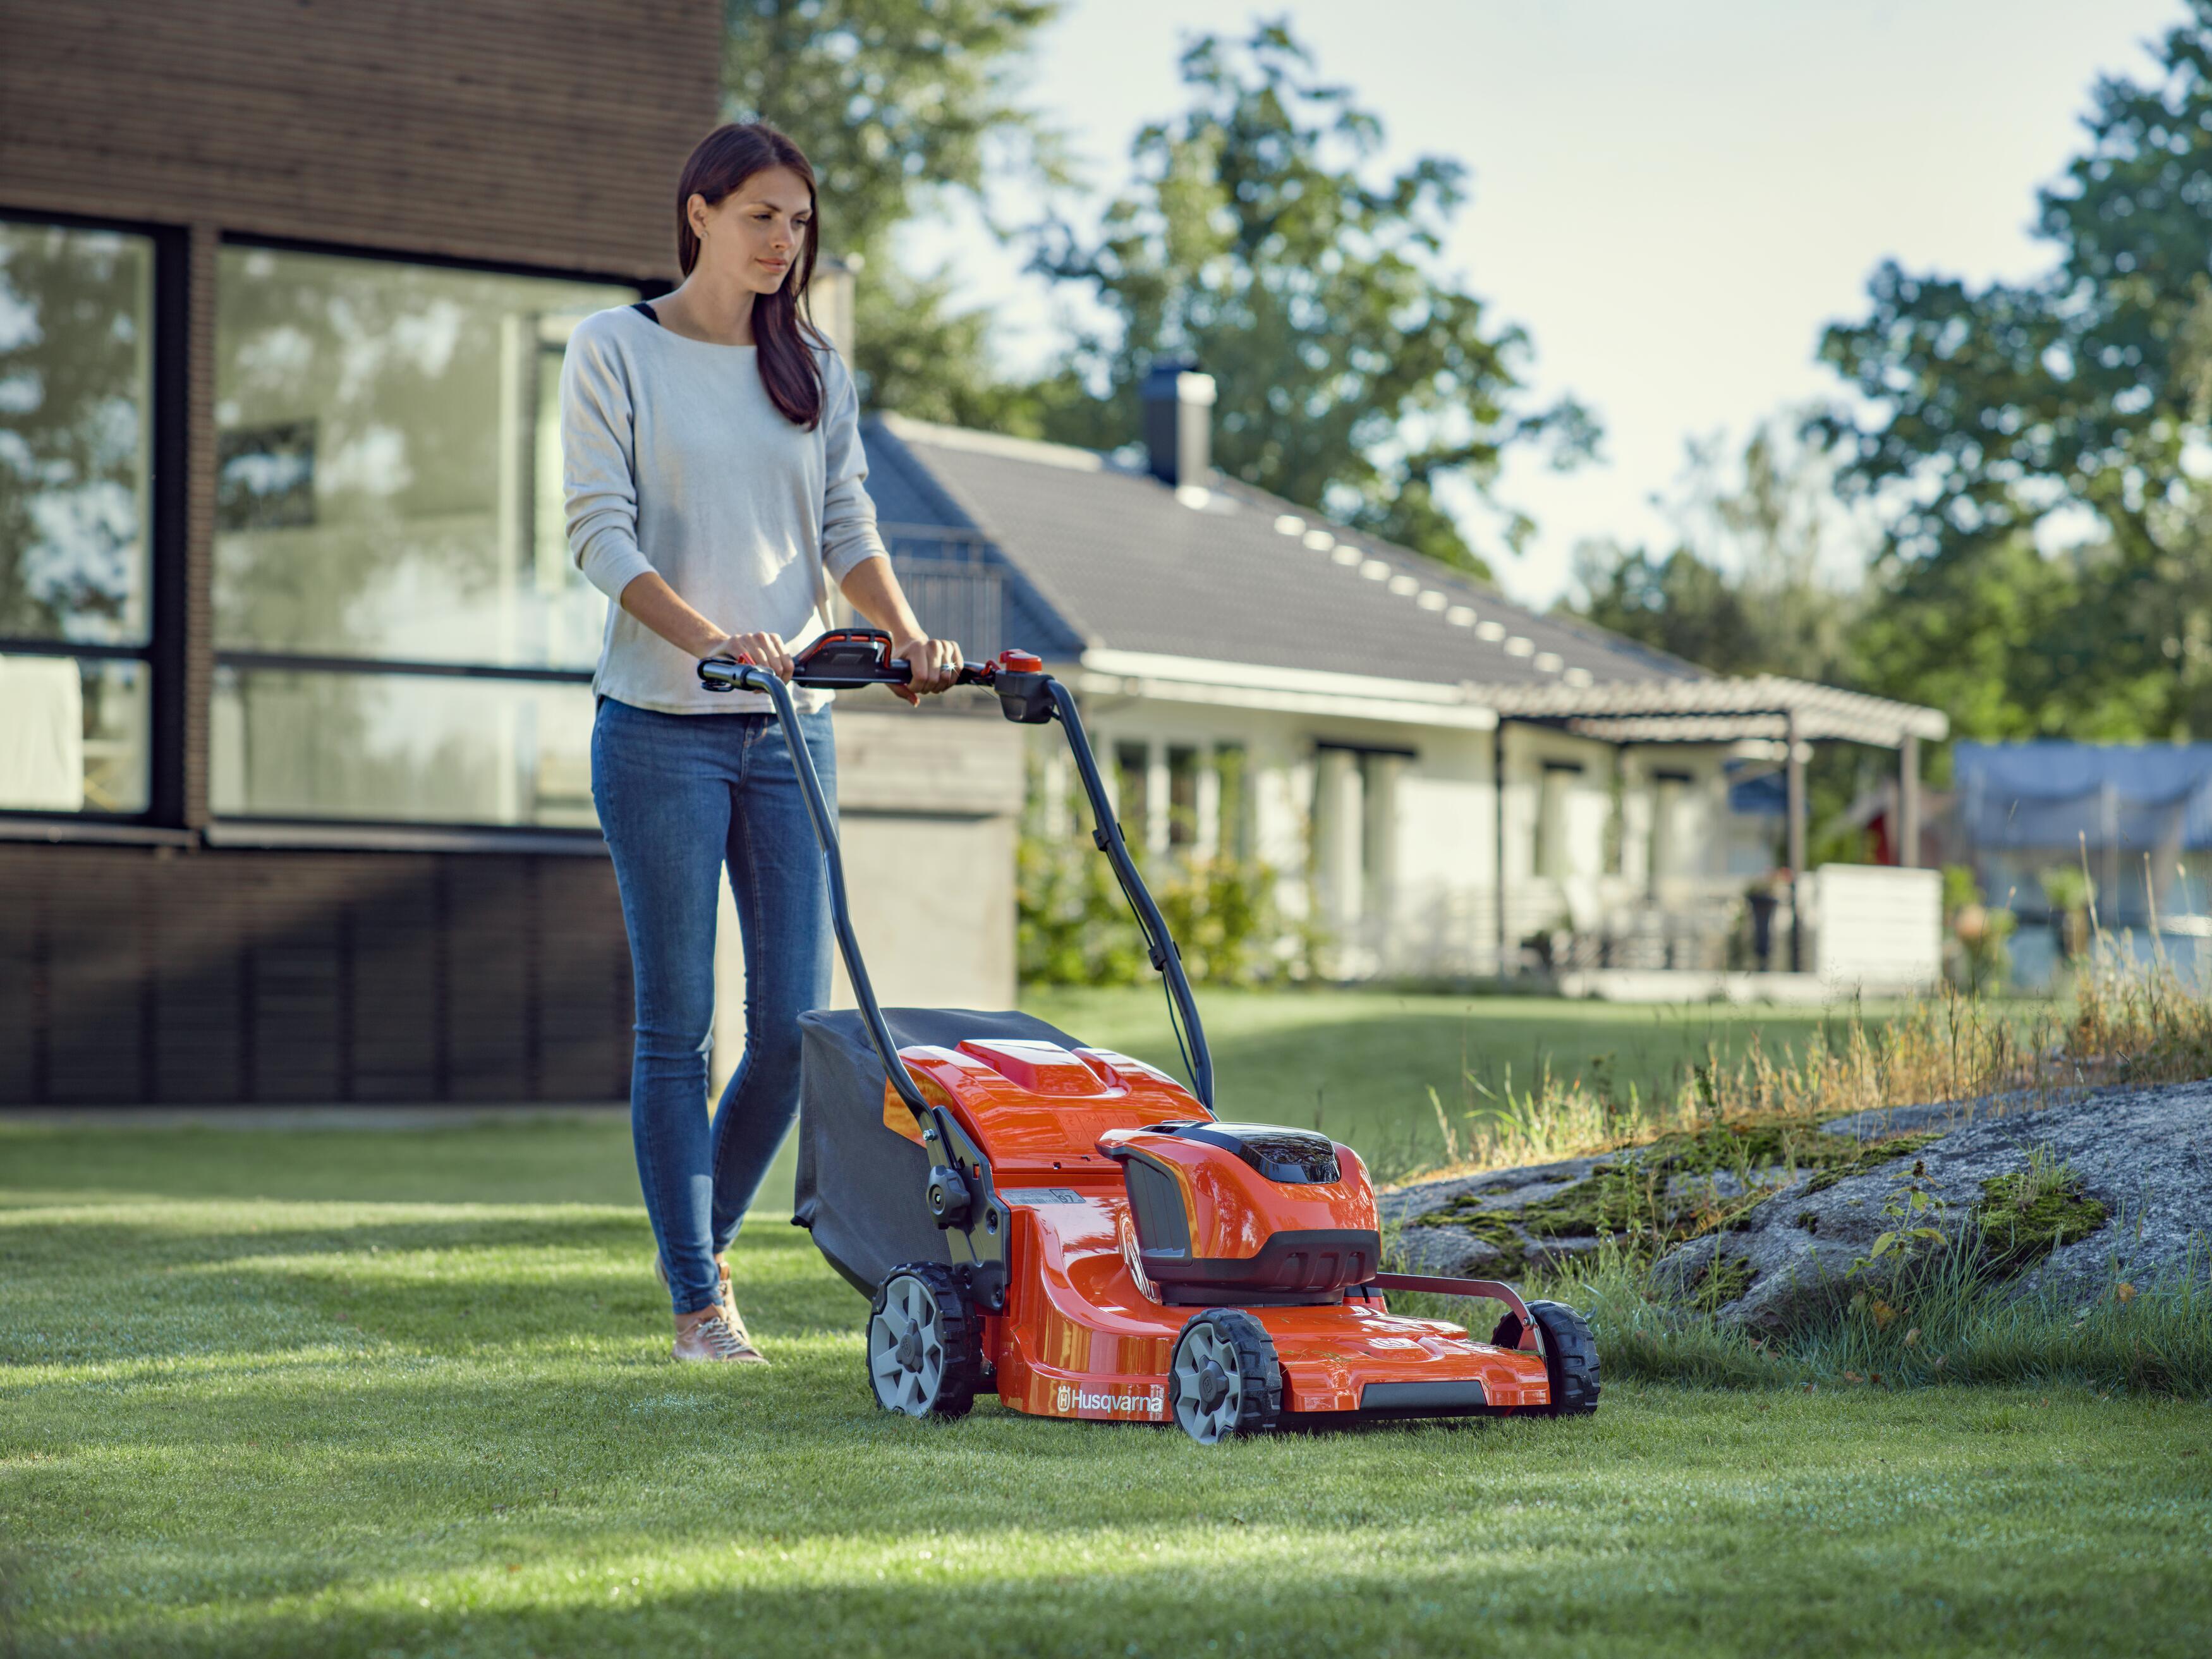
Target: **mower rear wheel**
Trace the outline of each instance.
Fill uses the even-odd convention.
[[[1213,1309],[1198,1314],[1187,1322],[1176,1340],[1170,1367],[1170,1392],[1176,1423],[1194,1440],[1209,1444],[1237,1436],[1271,1431],[1277,1426],[1282,1412],[1283,1382],[1279,1357],[1267,1331],[1249,1314],[1232,1309]]]
[[[900,1267],[888,1275],[873,1299],[867,1330],[867,1354],[872,1389],[880,1407],[915,1417],[957,1418],[969,1412],[982,1370],[979,1322],[951,1270],[940,1263],[919,1263]]]
[[[1530,1316],[1537,1328],[1548,1377],[1551,1402],[1547,1413],[1555,1417],[1595,1413],[1600,1396],[1600,1368],[1598,1352],[1589,1325],[1577,1311],[1563,1304],[1541,1300],[1528,1304]]]

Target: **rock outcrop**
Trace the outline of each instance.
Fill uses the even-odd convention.
[[[1416,1184],[1380,1195],[1384,1221],[1408,1270],[1508,1278],[1623,1240],[1658,1255],[1653,1278],[1661,1288],[1707,1303],[1729,1322],[1787,1329],[1861,1289],[1877,1296],[1917,1264],[1961,1249],[2021,1291],[2090,1297],[2117,1275],[2142,1282],[2191,1266],[2204,1272],[2212,1237],[2212,1081],[2135,1091],[2107,1090],[2056,1099],[2017,1097],[1862,1114],[1814,1127],[1766,1120],[1723,1126],[1612,1154]]]

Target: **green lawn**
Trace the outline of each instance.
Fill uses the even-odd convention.
[[[1526,1088],[1543,1070],[1612,1086],[1624,1100],[1632,1083],[1642,1098],[1673,1097],[1709,1051],[1737,1059],[1754,1030],[1771,1052],[1798,1046],[1824,1022],[1848,1019],[1850,1009],[1711,1005],[1641,1006],[1518,997],[1464,997],[1337,991],[1290,993],[1200,990],[1199,1000],[1215,1063],[1218,1111],[1224,1117],[1323,1127],[1361,1152],[1379,1176],[1387,1179],[1443,1162],[1446,1148],[1428,1092],[1432,1087],[1449,1112],[1461,1109],[1463,1071],[1494,1091]],[[1115,1048],[1182,1073],[1158,985],[1123,990],[1032,990],[1024,998],[1024,1009],[1096,1045]],[[1867,1013],[1885,1012],[1891,1005],[1869,1005]]]
[[[861,1382],[859,1302],[787,1225],[749,1229],[736,1255],[737,1288],[774,1368],[674,1368],[623,1126],[605,1121],[362,1133],[0,1129],[0,1653],[905,1655],[2016,1653],[2203,1654],[2212,1641],[2212,1423],[2203,1407],[2063,1389],[1704,1392],[1613,1381],[1595,1419],[1390,1429],[1199,1449],[1171,1431],[1028,1421],[988,1405],[954,1426],[884,1419]]]

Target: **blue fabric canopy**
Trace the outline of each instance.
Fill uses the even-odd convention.
[[[2199,849],[2212,847],[2212,744],[2099,745],[2057,740],[2007,744],[1957,744],[1953,753],[1960,823],[1972,842],[1983,848],[2075,848],[2085,840],[2089,848]]]

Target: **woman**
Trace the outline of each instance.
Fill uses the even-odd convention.
[[[758,124],[718,128],[690,156],[678,190],[679,287],[662,299],[592,315],[574,331],[562,371],[562,404],[568,527],[572,552],[586,577],[613,600],[595,684],[592,790],[619,885],[636,986],[631,1115],[641,1179],[676,1318],[676,1359],[762,1363],[732,1301],[725,1254],[797,1109],[800,1012],[829,1000],[830,938],[823,872],[781,732],[764,696],[705,694],[695,676],[697,659],[726,653],[791,677],[793,645],[828,616],[831,581],[914,667],[909,702],[951,685],[962,660],[957,644],[926,636],[902,592],[875,527],[851,374],[803,312],[817,248],[815,180],[806,159],[781,133]],[[711,1122],[705,1114],[718,880],[726,861],[742,933],[746,986],[744,1052]],[[835,793],[835,759],[827,695],[799,691],[804,739],[826,789]]]

